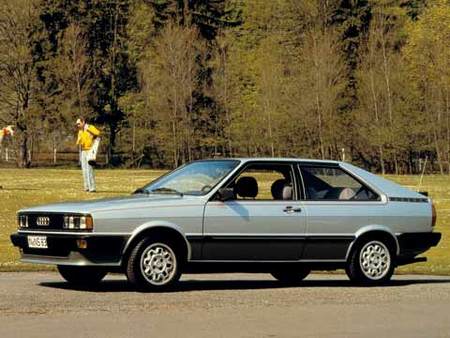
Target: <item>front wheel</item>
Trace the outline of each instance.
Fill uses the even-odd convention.
[[[180,257],[177,253],[177,247],[170,241],[162,239],[143,239],[133,249],[128,260],[126,274],[129,281],[139,289],[151,290],[155,291],[166,290],[173,286],[178,280],[181,274],[180,266],[181,262]]]
[[[393,274],[395,268],[394,259],[394,254],[392,249],[386,241],[377,239],[371,239],[358,244],[351,255],[346,270],[348,276],[352,282],[364,285],[381,285],[389,281]]]
[[[303,269],[298,269],[290,271],[286,270],[275,271],[270,274],[276,279],[283,283],[290,284],[294,284],[299,282],[306,278],[310,273],[311,270],[307,268],[301,268]]]
[[[86,286],[90,286],[98,284],[106,275],[108,273],[104,269],[92,266],[78,266],[58,265],[57,268],[62,277],[68,282],[72,284]]]

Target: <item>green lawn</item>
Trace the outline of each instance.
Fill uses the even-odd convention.
[[[26,265],[18,262],[18,250],[11,245],[8,235],[16,230],[16,213],[19,208],[60,201],[83,200],[129,194],[139,187],[163,174],[163,171],[147,170],[96,170],[97,193],[91,194],[84,192],[82,183],[81,170],[55,169],[0,169],[0,184],[3,188],[0,192],[0,271],[43,269],[41,265]]]
[[[438,175],[429,175],[424,177],[419,191],[428,191],[436,206],[437,212],[437,220],[436,231],[441,232],[443,236],[438,246],[427,252],[428,262],[421,263],[405,266],[397,270],[401,272],[411,272],[425,274],[429,273],[434,274],[450,275],[450,232],[449,228],[450,214],[450,176]],[[420,177],[415,175],[406,175],[404,176],[387,176],[386,178],[390,179],[414,190],[416,189],[420,181]]]
[[[164,171],[146,170],[96,170],[98,192],[94,194],[85,193],[82,188],[81,170],[55,169],[29,169],[25,170],[13,169],[0,169],[0,184],[3,188],[0,192],[1,201],[0,208],[0,271],[23,270],[31,270],[49,268],[37,265],[26,265],[18,262],[18,250],[10,245],[9,234],[16,230],[16,211],[21,208],[35,205],[60,201],[89,199],[129,194],[137,188],[161,175]],[[450,176],[433,175],[424,177],[421,190],[428,191],[436,204],[438,216],[437,230],[443,233],[443,239],[438,247],[430,250],[427,255],[430,261],[402,267],[399,271],[404,272],[443,274],[450,274],[450,232],[447,225],[450,219]],[[389,176],[388,178],[415,189],[419,181],[419,176]]]

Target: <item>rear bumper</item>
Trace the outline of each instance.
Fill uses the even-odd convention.
[[[426,251],[432,247],[436,246],[441,240],[441,233],[433,232],[425,232],[421,233],[405,233],[398,236],[397,237],[400,249],[399,257],[413,257],[417,255]]]
[[[20,248],[22,262],[44,264],[75,265],[81,265],[86,266],[90,265],[103,266],[120,266],[122,253],[127,240],[129,236],[79,235],[75,234],[71,235],[64,234],[47,234],[41,232],[37,233],[17,233],[10,236],[11,241],[15,247]],[[28,247],[27,235],[33,235],[46,236],[48,249],[33,249]],[[85,240],[88,246],[83,249],[78,247],[77,240]]]

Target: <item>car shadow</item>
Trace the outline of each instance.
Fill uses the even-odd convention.
[[[315,288],[319,287],[326,288],[367,288],[367,286],[361,286],[355,285],[348,280],[325,280],[316,279],[312,280],[305,280],[295,284],[284,284],[275,280],[183,280],[179,282],[175,288],[168,291],[172,293],[177,292],[202,291],[239,290],[276,289],[299,288]],[[105,280],[94,286],[79,286],[64,282],[45,282],[39,283],[40,286],[58,289],[91,292],[139,292],[126,280]],[[393,280],[382,286],[377,286],[382,288],[391,287],[402,287],[411,285],[430,284],[445,284],[450,283],[450,279],[411,279]]]

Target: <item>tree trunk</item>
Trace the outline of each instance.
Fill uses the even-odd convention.
[[[382,175],[385,175],[385,170],[384,157],[384,153],[383,148],[380,144],[379,148],[380,158],[380,162]]]
[[[17,164],[19,168],[27,168],[31,165],[30,164],[28,160],[28,136],[26,131],[23,131],[23,132],[20,139],[19,146],[19,155],[17,159]]]
[[[383,149],[383,145],[381,142],[381,126],[379,116],[379,112],[377,99],[374,80],[373,69],[371,69],[370,72],[370,83],[373,102],[374,108],[375,118],[378,137],[379,145],[380,163],[381,167],[382,175],[385,175],[384,152]]]
[[[397,175],[399,170],[398,165],[397,153],[394,135],[393,134],[394,129],[393,120],[392,96],[390,84],[390,71],[388,63],[388,59],[386,53],[386,44],[383,30],[380,34],[381,40],[381,44],[383,59],[383,70],[386,87],[387,101],[388,111],[389,117],[390,133],[390,139],[393,150],[395,172]]]
[[[320,81],[319,76],[320,78],[320,72],[319,65],[317,59],[318,58],[317,53],[316,39],[317,38],[313,37],[314,55],[314,61],[313,59],[316,74],[316,78],[315,99],[317,115],[318,129],[318,133],[320,152],[321,158],[325,160],[325,153],[323,137],[323,127],[322,114],[319,93]]]
[[[82,109],[82,102],[81,85],[81,81],[78,77],[77,79],[77,86],[79,109],[79,117],[84,117]]]
[[[223,80],[224,88],[223,98],[225,113],[227,125],[227,132],[226,134],[227,140],[228,156],[232,157],[233,155],[232,149],[231,134],[231,121],[230,114],[228,106],[228,90],[227,63],[227,55],[225,49],[222,53],[223,76]]]
[[[110,112],[111,114],[109,126],[110,128],[110,135],[108,149],[108,162],[114,162],[114,151],[115,147],[116,135],[118,124],[118,110],[116,92],[116,63],[117,41],[117,36],[119,8],[118,2],[116,2],[114,17],[110,18],[113,20],[113,40],[111,48],[110,62],[111,70],[111,77],[110,100]]]
[[[440,148],[438,142],[438,137],[437,133],[436,128],[437,127],[433,126],[433,133],[435,149],[439,167],[441,175],[444,175],[444,170],[442,161]]]

